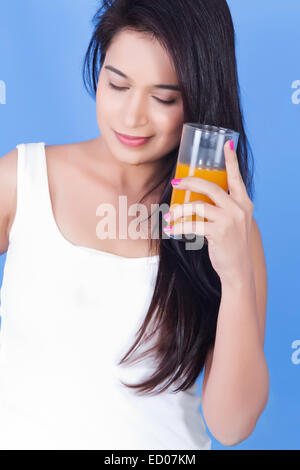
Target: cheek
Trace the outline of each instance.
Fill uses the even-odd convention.
[[[111,116],[115,116],[119,111],[119,107],[120,105],[118,100],[114,99],[112,95],[105,90],[103,86],[100,86],[100,88],[98,87],[96,99],[96,108],[98,119],[101,117],[104,118],[104,116],[107,118]]]
[[[108,87],[104,77],[100,74],[97,86],[96,101],[96,109],[97,117],[98,121],[103,121],[112,117],[118,116],[120,112],[120,100],[117,99],[117,95],[111,91]]]
[[[167,137],[172,137],[176,139],[178,137],[178,133],[180,137],[181,135],[184,117],[183,107],[182,106],[171,107],[165,111],[160,113],[156,112],[153,116],[153,121],[160,134],[164,135]]]

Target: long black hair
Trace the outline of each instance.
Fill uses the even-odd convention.
[[[226,0],[104,0],[93,18],[94,31],[83,61],[83,78],[86,89],[95,99],[99,75],[109,46],[115,34],[123,30],[130,30],[146,33],[157,39],[168,52],[173,60],[182,95],[184,110],[184,122],[207,124],[229,128],[240,133],[239,143],[236,150],[241,174],[250,198],[253,198],[253,157],[244,127],[244,120],[241,108],[235,49],[235,33],[230,11]],[[159,264],[153,296],[142,326],[137,333],[135,342],[118,364],[135,361],[151,353],[158,366],[153,374],[138,384],[124,384],[140,394],[157,394],[166,390],[175,382],[178,386],[172,392],[185,390],[192,386],[203,369],[208,351],[214,346],[218,314],[221,297],[221,280],[210,262],[207,243],[199,250],[185,250],[183,241],[160,236],[158,240]],[[172,189],[169,179],[174,178],[179,146],[165,156],[166,172],[151,191],[162,185],[159,205],[170,204]],[[151,339],[155,339],[151,348],[132,358],[134,352]],[[248,163],[251,155],[252,168]]]

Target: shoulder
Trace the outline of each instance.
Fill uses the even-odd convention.
[[[10,151],[5,155],[0,158],[0,169],[1,187],[6,184],[10,185],[14,179],[17,168],[17,165],[18,149],[16,148]]]
[[[75,164],[81,161],[83,157],[89,154],[92,150],[94,141],[97,139],[92,140],[65,144],[49,145],[45,145],[45,149],[47,161],[52,164]]]
[[[15,148],[0,158],[0,252],[1,254],[7,251],[8,245],[8,226],[10,218],[16,204],[17,169],[18,148]]]
[[[4,238],[8,240],[9,231],[16,213],[17,199],[17,176],[18,148],[15,148],[0,158],[0,230],[7,235]],[[74,163],[79,160],[79,155],[83,155],[89,145],[90,140],[82,142],[56,145],[45,145],[45,150],[47,162],[47,169],[49,180],[51,180],[51,186],[57,184],[61,181],[65,181],[68,169],[67,163]],[[7,247],[5,242],[4,251],[2,246],[0,246],[0,252],[5,252]],[[3,240],[4,235],[1,236]]]
[[[66,181],[65,178],[70,174],[70,170],[75,169],[85,164],[85,156],[89,147],[88,141],[87,141],[73,143],[50,145],[45,145],[45,149],[47,168],[49,178],[53,183],[61,181]]]
[[[78,144],[75,144],[71,143],[69,144],[61,144],[49,145],[45,145],[45,151],[47,159],[47,162],[51,160],[51,162],[55,161],[56,162],[66,162],[70,155],[71,154],[77,149]]]
[[[74,178],[78,181],[84,181],[84,184],[97,181],[98,184],[103,183],[110,187],[110,179],[103,176],[108,174],[109,162],[104,165],[101,156],[103,152],[99,137],[90,140],[59,145],[46,145],[45,149],[47,164],[48,175],[53,185],[65,184],[68,178]]]
[[[1,208],[11,209],[17,182],[17,166],[18,150],[19,149],[15,148],[0,158],[0,186],[1,190],[0,195],[1,200],[0,203]]]

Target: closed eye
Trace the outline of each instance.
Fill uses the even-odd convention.
[[[109,81],[109,86],[113,89],[120,91],[122,91],[128,89],[127,87],[119,87],[115,85],[110,82]],[[169,101],[165,101],[160,99],[156,97],[152,97],[154,98],[158,101],[164,104],[169,105],[170,105],[176,102],[176,100],[174,99]]]

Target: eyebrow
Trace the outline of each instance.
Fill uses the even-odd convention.
[[[178,86],[170,84],[157,84],[159,85],[154,85],[154,88],[165,89],[169,89],[175,91],[180,91],[180,89]],[[124,73],[112,66],[108,65],[104,67],[104,68],[109,70],[115,73],[128,80],[130,80],[130,78],[124,74]]]

